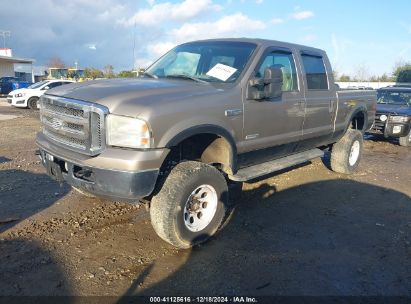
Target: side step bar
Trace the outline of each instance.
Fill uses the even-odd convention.
[[[235,181],[242,182],[258,178],[273,172],[279,171],[292,166],[303,163],[316,158],[321,157],[325,154],[321,149],[313,149],[306,151],[302,152],[281,158],[274,160],[255,165],[241,169],[234,175],[229,175],[229,179]]]

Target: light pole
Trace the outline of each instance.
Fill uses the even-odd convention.
[[[3,38],[3,47],[6,48],[6,37],[10,37],[11,35],[11,31],[1,30],[0,31],[0,36],[4,37]]]

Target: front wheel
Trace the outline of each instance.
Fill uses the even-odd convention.
[[[363,136],[361,132],[357,130],[353,129],[348,129],[344,136],[337,142],[333,145],[331,153],[331,169],[336,172],[346,174],[352,174],[357,168],[359,164],[362,154],[363,146]]]
[[[37,110],[38,108],[37,106],[39,98],[35,97],[31,97],[28,101],[27,103],[29,108],[32,110]]]
[[[408,147],[411,146],[411,130],[410,130],[408,135],[404,136],[399,138],[399,144],[402,146]]]
[[[216,168],[199,162],[192,161],[188,161],[179,164],[172,170],[166,179],[161,189],[152,199],[150,209],[151,222],[154,229],[161,238],[176,247],[181,248],[187,248],[206,241],[211,236],[215,234],[223,222],[227,211],[228,199],[228,189],[226,181],[224,177]]]

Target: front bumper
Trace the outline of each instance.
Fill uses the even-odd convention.
[[[114,149],[120,151],[107,151],[95,157],[88,157],[77,154],[77,159],[72,153],[55,146],[40,132],[37,137],[37,144],[40,149],[40,155],[42,163],[45,167],[49,176],[61,182],[65,181],[72,186],[100,197],[106,198],[111,200],[132,202],[148,196],[153,192],[159,173],[159,169],[161,165],[156,166],[153,162],[155,157],[157,163],[161,163],[163,159],[168,154],[168,150],[164,149],[150,151],[138,151]]]
[[[397,138],[401,137],[406,136],[408,135],[411,129],[411,123],[407,122],[407,123],[388,122],[383,125],[374,125],[368,133],[383,134],[386,138],[390,137]]]
[[[23,100],[21,97],[17,98],[16,98],[12,96],[8,95],[7,98],[7,102],[13,106],[18,107],[25,107],[27,106],[26,101],[23,97]]]

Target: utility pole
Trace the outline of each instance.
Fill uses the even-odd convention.
[[[6,48],[6,37],[10,37],[11,35],[11,31],[4,30],[0,30],[0,36],[3,37],[3,47]]]

